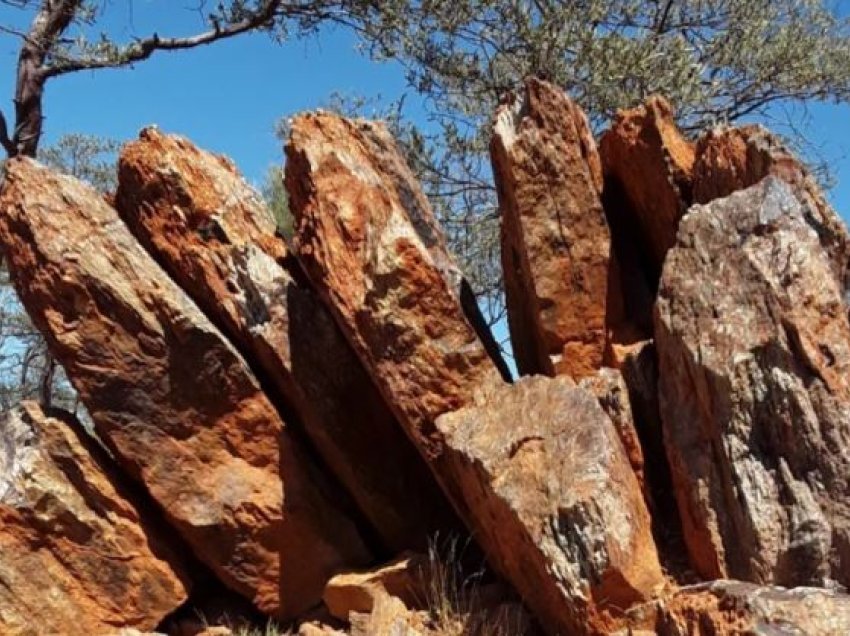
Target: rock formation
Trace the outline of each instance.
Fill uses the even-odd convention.
[[[338,569],[366,563],[370,558],[354,525],[337,506],[337,499],[297,439],[293,438],[238,353],[134,240],[114,210],[92,189],[71,178],[58,176],[28,158],[8,161],[0,204],[0,235],[20,298],[85,402],[99,434],[126,472],[142,483],[196,553],[227,585],[251,598],[260,609],[274,615],[293,616],[319,601],[326,579]]]
[[[438,419],[437,428],[445,436],[451,482],[459,484],[472,512],[470,519],[473,532],[495,566],[510,581],[550,634],[606,634],[627,606],[648,600],[664,583],[650,529],[650,520],[639,486],[613,424],[601,408],[595,396],[566,377],[551,379],[533,376],[520,379],[517,384],[487,387],[478,392],[472,405]]]
[[[850,235],[800,162],[760,127],[717,128],[690,142],[676,130],[672,108],[660,97],[619,115],[596,149],[585,117],[559,88],[529,79],[521,97],[505,99],[496,116],[491,151],[500,205],[510,331],[523,379],[510,385],[510,376],[419,185],[384,126],[321,113],[293,118],[285,182],[297,226],[291,253],[277,234],[266,207],[229,161],[198,149],[187,140],[148,129],[122,152],[118,193],[110,199],[27,158],[7,161],[0,197],[0,243],[20,297],[93,418],[97,440],[83,437],[77,422],[25,405],[0,418],[0,632],[14,634],[143,634],[155,629],[176,636],[231,634],[273,619],[296,619],[289,632],[303,636],[397,634],[723,635],[782,632],[845,636],[850,628],[850,419]],[[431,537],[438,541],[469,531],[469,553],[437,555]],[[429,546],[428,560],[402,551]]]
[[[118,209],[124,220],[156,259],[211,318],[231,337],[262,377],[268,378],[287,409],[294,415],[320,454],[392,555],[408,548],[426,548],[428,536],[458,528],[435,481],[321,302],[297,275],[283,241],[275,236],[275,224],[264,202],[227,160],[200,150],[184,139],[146,128],[137,141],[124,147],[119,163]]]
[[[92,440],[82,439],[80,422],[45,415],[35,403],[25,403],[3,414],[0,424],[0,633],[9,636],[37,636],[68,633],[103,634],[122,628],[152,629],[187,598],[189,583],[178,557],[165,543],[164,536],[142,517],[130,498],[120,489],[101,449],[96,449]]]
[[[532,78],[526,84],[524,95],[501,106],[496,114],[490,150],[499,198],[502,226],[502,258],[507,306],[514,355],[520,374],[567,374],[575,378],[591,375],[602,366],[606,343],[606,304],[608,293],[610,237],[601,201],[602,179],[599,155],[585,115],[558,87]]]
[[[850,585],[850,330],[843,293],[831,272],[832,262],[805,217],[804,205],[785,182],[771,176],[756,185],[704,206],[694,206],[681,223],[678,242],[665,262],[657,308],[656,333],[660,370],[660,393],[666,445],[691,560],[704,578],[735,577],[751,581],[787,585],[828,585],[833,580]]]

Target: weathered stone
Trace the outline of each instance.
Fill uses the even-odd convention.
[[[392,562],[371,570],[336,574],[328,583],[323,594],[323,600],[332,617],[347,621],[351,612],[364,613],[372,612],[378,595],[387,594],[399,599],[410,609],[421,609],[427,595],[426,586],[428,579],[429,561],[425,556],[409,554],[401,557]]]
[[[428,628],[428,616],[424,612],[410,611],[401,600],[387,594],[380,594],[375,599],[375,603],[370,613],[353,613],[350,617],[351,627],[350,636],[374,636],[378,634],[384,634],[392,636],[437,636],[437,634]]]
[[[636,479],[614,427],[592,393],[575,385],[569,377],[547,378],[532,375],[510,385],[484,387],[476,393],[474,405],[441,417],[436,424],[446,440],[447,465],[451,467],[450,481],[459,485],[471,511],[471,529],[494,565],[513,585],[550,634],[606,634],[630,604],[646,601],[664,583],[650,529],[650,519]]]
[[[620,372],[610,368],[602,368],[595,375],[582,379],[579,385],[594,394],[605,412],[613,423],[645,498],[649,501],[647,486],[644,470],[644,456],[640,440],[637,431],[631,405],[628,388]]]
[[[496,114],[490,149],[502,220],[501,245],[508,317],[514,354],[520,374],[567,374],[575,378],[590,376],[603,365],[606,342],[606,306],[608,292],[610,237],[601,201],[602,171],[596,147],[586,116],[559,87],[532,78],[526,82],[524,95],[500,106]]]
[[[631,628],[628,635],[637,634],[641,628],[659,636],[737,636],[742,634],[767,635],[843,636],[850,633],[850,596],[821,589],[804,587],[791,589],[757,585],[728,580],[720,580],[683,588],[670,597],[643,607],[631,617]]]
[[[832,578],[850,585],[850,326],[842,292],[831,271],[832,264],[789,185],[770,176],[757,185],[704,206],[694,206],[682,222],[677,246],[671,251],[665,264],[657,306],[656,337],[660,369],[660,392],[665,441],[687,544],[694,565],[704,578],[733,577],[756,582],[789,585],[828,585]]]
[[[769,175],[778,177],[791,185],[802,205],[805,218],[815,230],[832,260],[837,279],[846,290],[850,281],[847,270],[850,265],[850,236],[842,220],[830,206],[817,184],[806,168],[782,143],[780,139],[761,126],[751,125],[738,128],[720,127],[708,132],[698,140],[694,170],[693,194],[695,203],[707,203],[753,185]]]
[[[248,359],[273,385],[288,410],[294,412],[312,443],[392,554],[407,548],[426,548],[428,537],[457,528],[449,506],[420,456],[409,441],[332,318],[309,287],[292,276],[284,242],[275,235],[274,221],[262,200],[227,159],[202,151],[184,139],[146,128],[138,141],[125,146],[120,156],[117,201],[119,212],[137,237],[214,322],[222,326]]]
[[[71,633],[106,634],[121,628],[152,630],[187,598],[188,581],[176,556],[168,550],[162,536],[145,521],[115,479],[104,453],[79,435],[80,427],[67,416],[47,417],[36,404],[26,402],[3,414],[0,424],[0,632],[6,636],[36,636]]]
[[[600,141],[600,152],[606,183],[605,188],[617,190],[619,196],[610,204],[624,206],[635,219],[642,235],[642,244],[642,248],[650,257],[656,272],[660,270],[667,252],[675,243],[678,223],[690,203],[692,173],[695,156],[694,146],[681,135],[675,124],[673,109],[664,99],[656,96],[649,99],[646,104],[633,109],[619,112],[611,129],[604,134]]]
[[[370,559],[352,522],[337,508],[337,494],[331,490],[261,390],[242,358],[133,238],[118,216],[93,189],[71,178],[56,175],[29,158],[8,161],[0,202],[0,237],[21,300],[86,404],[99,435],[125,470],[144,485],[194,551],[227,585],[251,599],[262,611],[281,616],[294,615],[319,601],[325,582],[338,569],[366,563]]]
[[[297,227],[295,250],[302,265],[411,439],[432,464],[441,462],[443,442],[433,423],[439,415],[465,405],[475,387],[497,375],[496,368],[459,305],[459,271],[445,249],[445,241],[427,201],[384,126],[364,121],[352,121],[329,114],[307,114],[294,118],[287,150],[286,182]],[[441,468],[434,464],[434,473],[441,480]],[[453,484],[441,483],[451,496]],[[452,497],[455,507],[462,505],[460,497]]]

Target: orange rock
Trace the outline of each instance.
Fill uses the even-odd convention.
[[[338,508],[337,497],[265,396],[243,359],[133,238],[118,216],[93,189],[69,177],[59,176],[29,158],[8,161],[0,203],[0,238],[21,300],[86,404],[98,433],[127,473],[142,482],[195,552],[228,586],[249,598],[265,613],[291,617],[319,601],[325,582],[338,569],[365,564],[370,558],[352,521]]]
[[[610,204],[625,206],[629,215],[633,216],[641,233],[641,245],[657,274],[663,264],[665,255],[675,242],[678,223],[690,203],[695,148],[677,129],[672,108],[663,98],[655,96],[639,107],[619,112],[613,125],[600,139],[600,152],[607,188],[618,190],[619,200]]]
[[[375,569],[341,573],[332,578],[328,583],[323,594],[323,600],[331,616],[344,621],[348,621],[350,613],[371,613],[376,605],[378,596],[387,595],[397,598],[410,609],[422,609],[422,604],[426,601],[429,563],[427,558],[421,555],[408,554]]]
[[[314,446],[392,554],[407,548],[426,548],[428,537],[460,527],[441,491],[326,309],[307,285],[296,280],[297,263],[288,262],[286,245],[275,234],[275,224],[267,207],[229,161],[198,149],[185,139],[149,129],[142,131],[139,140],[124,147],[120,157],[117,209],[137,237],[214,322],[222,326],[249,361],[272,383],[286,411],[293,412]]]
[[[460,305],[460,273],[446,250],[445,241],[427,201],[385,127],[365,121],[351,121],[327,113],[296,116],[287,148],[286,183],[296,224],[295,254],[411,439],[430,461],[439,461],[443,444],[433,424],[438,416],[466,404],[474,387],[497,375],[496,367]]]
[[[512,584],[549,634],[606,634],[621,621],[626,607],[647,601],[665,585],[650,527],[650,518],[639,486],[614,426],[591,392],[577,386],[569,377],[547,378],[529,375],[513,385],[490,386],[477,391],[474,404],[438,419],[437,427],[444,436],[451,481],[459,486],[471,511],[470,522],[473,533],[494,565]]]
[[[91,441],[80,437],[81,425],[69,416],[47,417],[35,403],[26,402],[4,414],[0,423],[0,632],[6,636],[38,636],[46,634],[107,634],[124,627],[150,631],[187,599],[188,581],[178,558],[166,544],[163,536],[144,520],[117,482],[105,454]]]
[[[846,287],[850,281],[850,236],[843,221],[830,206],[814,179],[800,161],[784,146],[779,138],[760,126],[752,125],[739,128],[719,127],[700,137],[697,144],[693,191],[695,203],[706,203],[754,185],[769,175],[776,176],[792,186],[806,208],[806,220],[817,232],[823,245],[833,261],[833,266],[838,282]]]
[[[606,305],[608,292],[610,237],[601,201],[602,173],[596,146],[584,113],[556,86],[532,78],[526,82],[524,95],[500,106],[495,117],[490,150],[502,218],[502,255],[508,315],[514,353],[520,374],[546,374],[565,373],[575,378],[590,376],[602,366],[606,337]]]

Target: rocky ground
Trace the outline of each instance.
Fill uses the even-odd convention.
[[[229,161],[150,127],[120,153],[118,191],[106,200],[88,186],[25,158],[8,161],[0,197],[0,240],[20,298],[95,422],[95,439],[71,416],[24,403],[0,422],[0,633],[13,635],[165,633],[184,636],[236,633],[481,635],[560,634],[850,634],[850,364],[850,234],[799,161],[762,127],[718,128],[690,140],[677,130],[672,109],[660,96],[619,115],[597,143],[580,108],[553,85],[529,79],[522,94],[505,101],[494,116],[491,152],[502,217],[502,254],[511,338],[520,379],[513,380],[453,258],[427,200],[384,125],[321,113],[299,115],[292,123],[284,177],[297,233],[287,246],[264,203]]]

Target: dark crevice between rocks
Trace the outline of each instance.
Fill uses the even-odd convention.
[[[501,347],[495,338],[481,311],[474,293],[468,281],[464,277],[460,284],[460,304],[463,312],[503,379],[507,382],[513,382],[511,371],[502,355]]]
[[[674,578],[678,584],[694,583],[697,579],[691,569],[672,479],[671,471],[664,444],[658,392],[658,364],[655,344],[648,344],[637,353],[627,359],[621,371],[628,388],[635,427],[644,457],[645,478],[649,495],[648,505],[651,513],[652,531],[662,565],[666,573]]]
[[[614,330],[614,337],[624,336],[627,342],[653,337],[653,309],[662,271],[654,263],[649,244],[620,182],[615,178],[608,176],[605,181],[602,201],[611,236],[612,272],[609,282],[609,300],[612,292],[620,294],[615,303],[618,315],[608,315],[609,327]],[[629,327],[639,332],[631,337],[621,332]]]

